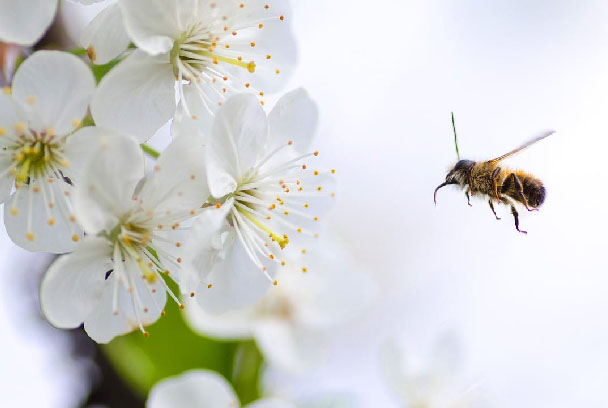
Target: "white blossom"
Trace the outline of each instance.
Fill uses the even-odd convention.
[[[183,84],[188,81],[196,90],[196,97],[205,107],[205,114],[214,112],[228,94],[254,89],[259,97],[282,86],[291,67],[295,62],[295,48],[288,21],[289,15],[288,1],[266,0],[221,1],[207,0],[119,0],[118,4],[107,8],[91,24],[82,41],[95,61],[105,62],[121,53],[128,43],[127,38],[138,47],[103,78],[91,106],[93,117],[98,125],[137,136],[144,141],[173,116],[176,107],[175,88],[176,79],[183,96]],[[188,104],[182,97],[182,106],[189,116],[195,116],[189,111]]]
[[[260,299],[272,284],[278,283],[273,276],[277,268],[289,263],[282,250],[289,248],[298,251],[306,247],[303,243],[316,240],[320,218],[333,202],[334,191],[332,171],[319,170],[316,163],[318,152],[310,150],[309,146],[317,125],[317,107],[302,89],[284,95],[268,117],[253,95],[242,94],[230,98],[218,112],[210,133],[204,136],[206,169],[211,203],[218,210],[204,211],[193,226],[185,251],[189,252],[190,270],[199,272],[183,280],[182,291],[205,292],[196,298],[208,311],[219,312],[251,305]],[[178,125],[174,138],[180,138]],[[300,270],[306,272],[307,268],[304,264]]]
[[[454,334],[450,332],[440,336],[426,359],[416,359],[412,353],[406,353],[404,345],[393,340],[387,343],[381,351],[381,364],[386,381],[395,398],[401,406],[408,408],[480,408],[486,406],[478,392],[478,382],[467,381],[462,371],[462,365],[461,346]]]
[[[321,251],[300,253],[301,258],[314,257],[306,262],[310,267],[307,273],[289,268],[281,271],[278,277],[281,283],[275,288],[267,293],[258,303],[251,307],[219,314],[208,313],[193,301],[187,303],[186,313],[187,321],[197,331],[207,336],[223,339],[237,339],[254,338],[265,358],[273,367],[293,372],[303,371],[319,363],[331,353],[326,337],[327,333],[357,316],[369,308],[375,293],[375,287],[369,276],[351,261],[351,255],[340,246],[323,239]]]
[[[50,267],[42,282],[41,303],[44,314],[53,325],[62,328],[78,327],[83,321],[86,332],[97,342],[107,342],[117,335],[126,333],[138,328],[146,334],[144,326],[155,322],[162,313],[167,293],[181,306],[180,302],[166,285],[163,274],[179,281],[181,240],[181,223],[195,215],[207,196],[202,168],[197,165],[201,152],[194,146],[184,143],[186,139],[177,141],[165,150],[157,162],[151,175],[142,182],[144,163],[142,152],[134,139],[94,128],[99,133],[98,142],[99,146],[83,172],[81,183],[76,186],[73,196],[75,214],[88,234],[75,252],[60,258]]]
[[[0,202],[4,202],[4,218],[7,231],[14,242],[29,250],[60,253],[72,250],[82,233],[76,224],[69,198],[73,183],[77,182],[79,170],[88,155],[87,148],[91,136],[85,128],[74,134],[84,116],[95,85],[91,72],[83,62],[70,54],[53,51],[38,51],[22,63],[15,75],[12,88],[5,88],[0,97]],[[17,189],[11,196],[13,186]]]

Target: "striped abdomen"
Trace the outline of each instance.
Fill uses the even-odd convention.
[[[528,206],[532,208],[539,208],[543,203],[546,196],[546,190],[541,180],[520,170],[518,170],[513,173],[518,178],[523,190],[523,194],[526,199]],[[520,193],[512,176],[508,174],[502,185],[501,193],[519,202],[522,202]]]

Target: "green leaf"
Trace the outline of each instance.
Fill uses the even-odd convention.
[[[106,64],[100,65],[92,65],[92,70],[97,83],[99,83],[104,76],[116,65],[122,60],[118,58],[113,60]]]

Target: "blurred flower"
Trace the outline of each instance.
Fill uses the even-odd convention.
[[[185,251],[196,254],[188,257],[192,264],[190,269],[199,272],[183,281],[187,292],[190,286],[193,291],[202,283],[205,294],[196,298],[205,309],[217,313],[250,305],[258,301],[272,284],[277,284],[273,277],[275,267],[288,264],[282,252],[293,238],[286,233],[295,234],[298,247],[308,239],[315,238],[319,217],[333,202],[332,174],[307,167],[303,159],[314,159],[319,152],[307,152],[317,125],[317,107],[304,90],[300,89],[283,96],[268,118],[254,96],[243,94],[231,97],[218,112],[211,133],[204,135],[206,172],[211,196],[210,201],[220,211],[205,211],[194,224]],[[179,125],[174,137],[179,138]]]
[[[41,286],[41,306],[46,317],[55,327],[66,328],[78,327],[82,322],[89,336],[99,343],[109,342],[113,337],[139,328],[145,334],[144,326],[155,322],[162,313],[167,292],[179,303],[161,276],[162,272],[177,280],[182,259],[179,255],[181,244],[179,240],[180,223],[196,214],[207,196],[202,169],[196,166],[201,153],[197,147],[178,141],[167,148],[156,163],[154,170],[141,186],[144,168],[143,155],[136,141],[130,137],[115,135],[95,127],[90,130],[98,133],[99,147],[83,172],[81,181],[74,190],[73,201],[76,216],[88,234],[75,252],[60,258],[49,268]]]
[[[150,392],[146,408],[173,408],[194,407],[217,408],[239,408],[240,404],[237,396],[227,380],[219,374],[206,370],[192,370],[177,376],[165,379],[157,383]],[[289,402],[273,398],[259,400],[246,406],[250,408],[295,408],[295,405]]]
[[[354,265],[349,254],[338,245],[324,241],[322,246],[323,251],[309,261],[310,267],[306,274],[288,267],[279,274],[280,285],[266,294],[262,300],[252,307],[216,315],[207,313],[193,302],[189,303],[186,312],[187,320],[194,329],[207,336],[224,339],[240,339],[253,337],[269,363],[281,369],[296,372],[309,368],[324,359],[328,351],[325,335],[330,330],[367,310],[375,294],[375,286],[369,276]],[[309,257],[307,252],[301,257]]]
[[[408,408],[450,408],[481,407],[486,406],[476,391],[477,384],[467,384],[461,374],[461,350],[460,345],[453,333],[445,333],[437,341],[428,360],[418,367],[414,367],[411,361],[405,361],[413,355],[406,356],[402,347],[393,341],[387,344],[381,351],[381,363],[384,374],[389,387],[401,406]]]
[[[57,10],[58,0],[0,0],[0,41],[22,45],[31,45],[37,42],[46,31],[51,24]]]
[[[0,87],[5,87],[10,85],[14,72],[17,60],[20,55],[25,55],[27,52],[27,48],[25,47],[14,44],[0,42]]]
[[[47,30],[53,21],[58,5],[58,0],[0,0],[0,41],[2,42],[28,46],[38,42],[43,35]],[[84,4],[91,4],[102,0],[70,0],[73,2]]]
[[[93,77],[88,67],[79,59],[69,54],[53,51],[38,51],[22,63],[15,76],[12,88],[4,88],[4,92],[0,93],[0,132],[2,149],[0,153],[0,202],[5,202],[4,219],[7,230],[12,240],[28,250],[61,253],[71,251],[82,232],[75,223],[68,198],[85,157],[89,140],[85,133],[72,134],[84,117],[95,85]],[[17,191],[11,196],[13,184]]]
[[[228,94],[255,89],[261,95],[266,91],[274,91],[283,84],[288,70],[295,62],[295,46],[286,17],[289,1],[245,0],[241,2],[177,0],[168,2],[164,0],[120,0],[117,6],[111,6],[95,19],[83,38],[83,42],[94,61],[105,62],[120,54],[128,45],[127,36],[138,48],[103,78],[91,106],[93,117],[98,125],[138,136],[143,142],[172,117],[175,110],[175,80],[183,94],[183,81],[190,82],[208,112],[214,112]],[[184,111],[189,112],[188,105],[182,97]]]

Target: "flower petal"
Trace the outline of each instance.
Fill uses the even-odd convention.
[[[76,187],[73,194],[73,204],[75,213],[78,220],[88,233],[94,233],[112,228],[118,223],[118,219],[122,216],[134,205],[133,196],[137,184],[144,175],[144,161],[143,154],[136,140],[130,137],[115,134],[107,131],[102,137],[95,140],[91,150],[92,159],[86,166]]]
[[[175,94],[175,78],[167,55],[151,57],[140,51],[136,51],[120,63],[103,78],[91,103],[91,112],[97,125],[121,133],[134,135],[142,142],[146,141],[164,124],[172,117],[176,107]]]
[[[328,356],[328,350],[326,341],[320,332],[315,331],[292,324],[282,319],[267,319],[257,325],[254,331],[255,340],[270,364],[278,366],[281,369],[292,372],[300,372],[309,368],[319,363]]]
[[[158,280],[151,284],[136,273],[138,267],[134,260],[128,257],[125,261],[113,265],[114,270],[106,281],[103,295],[92,313],[84,321],[84,329],[92,339],[99,343],[107,343],[115,337],[139,329],[138,317],[144,327],[153,323],[159,318],[166,302],[166,291]],[[130,282],[125,284],[132,290],[127,289],[123,284],[119,283],[116,293],[117,297],[116,301],[118,314],[114,314],[114,289],[119,273],[124,280],[130,279]],[[117,273],[117,268],[121,268]]]
[[[197,210],[207,201],[209,194],[204,166],[204,149],[201,142],[194,138],[186,136],[175,140],[165,149],[156,162],[152,174],[148,177],[139,193],[140,202],[145,209],[151,209],[157,214],[164,214],[167,210],[175,214],[180,212],[187,213],[193,210]]]
[[[222,313],[252,305],[262,298],[272,285],[262,271],[255,266],[249,257],[240,239],[235,239],[233,245],[228,248],[224,259],[217,262],[211,272],[206,278],[207,282],[213,286],[208,289],[200,290],[196,298],[202,308],[211,313]]]
[[[101,141],[109,132],[96,126],[87,126],[80,129],[74,133],[66,137],[65,144],[63,150],[63,154],[68,162],[68,166],[65,171],[72,181],[77,184],[86,164],[88,163],[92,155],[95,151],[100,145]]]
[[[31,45],[39,40],[50,25],[56,12],[58,0],[0,0],[0,41],[25,45]]]
[[[231,407],[238,408],[240,405],[238,399],[234,391],[226,379],[219,374],[208,370],[193,370],[184,373],[178,376],[167,378],[157,383],[150,392],[146,407],[153,408],[207,407],[211,408],[220,407]]]
[[[194,14],[199,2],[195,0],[123,0],[119,3],[123,11],[125,27],[134,43],[141,49],[152,56],[168,52],[172,49],[174,40],[178,39],[188,26]]]
[[[256,98],[249,94],[240,94],[229,98],[218,112],[214,122],[211,137],[207,140],[208,146],[206,160],[210,192],[214,197],[219,198],[233,191],[236,187],[236,180],[241,180],[245,173],[252,168],[262,153],[268,138],[268,126],[266,114]]]
[[[107,0],[69,0],[72,2],[81,4],[85,5],[89,5],[101,2]]]
[[[26,113],[19,105],[10,94],[5,94],[4,92],[0,92],[0,134],[2,134],[0,138],[0,147],[5,147],[13,143],[13,142],[18,136],[16,129],[16,125],[19,123],[27,123],[28,119]]]
[[[191,228],[183,249],[184,262],[180,276],[179,284],[181,292],[185,294],[198,291],[200,283],[209,284],[204,281],[216,263],[225,259],[234,241],[234,233],[226,222],[226,217],[233,207],[233,201],[230,199],[219,208],[211,207],[205,210],[196,220]]]
[[[294,142],[293,146],[295,150],[301,154],[310,152],[310,144],[316,132],[318,121],[318,106],[309,96],[306,90],[299,88],[288,93],[281,97],[269,115],[269,124],[270,140],[269,144],[272,146],[279,146],[286,143],[290,140]]]
[[[48,179],[36,179],[31,181],[29,185],[22,185],[16,194],[4,204],[4,222],[8,235],[14,243],[27,250],[37,252],[41,251],[58,254],[70,252],[76,249],[77,243],[83,236],[82,229],[69,216],[73,214],[65,199],[65,194],[70,195],[72,191],[72,186],[62,180],[54,179],[49,184]],[[48,204],[53,203],[52,207]]]
[[[42,311],[49,322],[58,328],[71,328],[78,327],[93,310],[102,293],[106,272],[112,268],[110,257],[110,249],[104,239],[88,236],[82,243],[76,252],[61,257],[52,264],[43,279],[40,291],[40,299]]]
[[[126,50],[130,42],[130,39],[124,28],[122,17],[121,10],[118,4],[113,4],[101,11],[86,27],[82,35],[80,43],[87,50],[89,57],[94,64],[105,64],[117,57]]]
[[[208,313],[199,305],[195,299],[187,298],[185,301],[186,305],[185,312],[186,321],[194,330],[204,335],[218,339],[227,340],[248,339],[253,337],[253,329],[258,322],[262,317],[257,313],[254,307],[230,311],[220,314]],[[199,296],[205,296],[205,288],[201,288],[202,292]]]
[[[89,102],[95,88],[95,83],[92,73],[83,61],[70,54],[57,51],[37,51],[24,61],[15,74],[12,91],[14,98],[41,122],[36,124],[42,127],[41,131],[50,128],[58,135],[62,136],[72,131],[80,122],[87,110]]]

